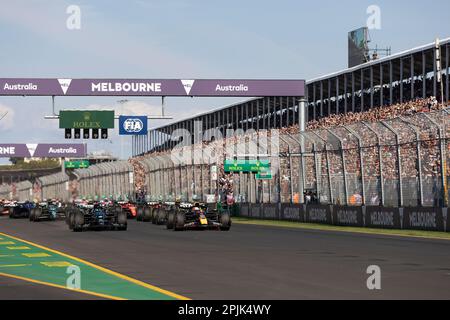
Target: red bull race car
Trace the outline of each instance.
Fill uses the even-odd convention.
[[[229,231],[231,227],[231,218],[228,212],[223,211],[218,209],[217,204],[204,204],[197,202],[193,203],[180,203],[178,207],[169,211],[166,225],[168,229],[172,229],[176,231],[193,230],[214,230]]]

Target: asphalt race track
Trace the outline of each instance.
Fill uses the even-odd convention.
[[[450,241],[392,237],[255,226],[233,225],[230,232],[203,231],[173,232],[162,227],[130,220],[127,232],[92,231],[79,233],[70,232],[64,222],[49,222],[31,223],[27,220],[12,220],[1,216],[0,221],[0,232],[52,248],[192,299],[426,299],[450,299]],[[99,299],[92,296],[0,277],[0,299],[56,299]],[[367,275],[366,270],[369,265],[379,265],[382,273],[382,291],[369,291],[366,286]]]
[[[99,300],[101,298],[86,294],[65,290],[27,282],[20,280],[0,277],[0,300]]]

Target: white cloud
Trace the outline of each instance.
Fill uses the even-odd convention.
[[[5,131],[9,130],[14,127],[14,118],[15,114],[14,110],[10,107],[2,104],[0,104],[0,131]]]

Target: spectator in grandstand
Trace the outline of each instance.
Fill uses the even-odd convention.
[[[380,205],[380,201],[381,201],[379,198],[378,194],[376,194],[374,193],[371,198],[370,200],[370,204],[373,206],[375,206]]]
[[[306,191],[308,192],[305,192],[304,199],[305,197],[305,203],[306,205],[311,204],[312,200],[312,195],[310,191]]]

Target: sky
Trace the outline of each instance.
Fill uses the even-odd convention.
[[[194,79],[199,78],[310,79],[347,68],[347,32],[366,25],[369,15],[366,9],[373,4],[380,8],[380,30],[370,30],[372,46],[391,47],[394,53],[433,42],[436,37],[450,38],[450,2],[446,0],[420,1],[414,0],[341,0],[293,1],[237,0],[136,0],[118,1],[96,0],[0,0],[0,77],[59,78],[167,78]],[[57,120],[43,120],[52,111],[50,97],[0,97],[0,117],[7,112],[6,116],[0,122],[0,143],[53,143],[78,142],[65,140],[63,130],[59,129]],[[126,98],[128,103],[119,103],[120,97],[56,97],[56,110],[67,109],[114,109],[117,114],[160,115],[160,98]],[[234,98],[166,98],[166,114],[180,119],[242,100]],[[117,129],[110,132],[108,141],[86,140],[89,152],[103,150],[125,159],[131,155],[131,137],[118,137]],[[72,5],[80,7],[80,29],[70,30],[66,24],[71,15],[65,11]],[[150,120],[149,127],[165,124],[168,120]]]

